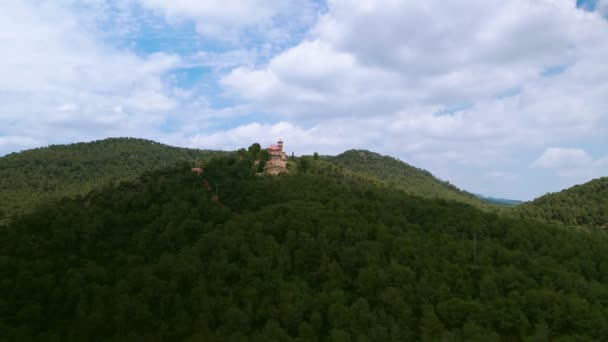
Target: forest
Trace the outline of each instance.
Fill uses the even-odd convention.
[[[343,166],[347,169],[373,177],[381,181],[390,186],[399,188],[409,193],[423,197],[434,198],[441,198],[454,200],[470,204],[480,208],[489,210],[496,207],[489,204],[478,197],[472,194],[462,190],[446,181],[440,180],[424,169],[420,169],[394,158],[365,150],[348,150],[336,156],[323,156],[323,159],[334,164]]]
[[[0,222],[9,216],[30,210],[39,204],[66,196],[84,194],[93,189],[114,182],[133,179],[146,171],[174,165],[179,162],[201,163],[211,156],[224,153],[220,151],[198,150],[174,147],[143,139],[125,138],[111,138],[98,141],[65,145],[54,145],[11,154],[0,158]]]
[[[46,203],[0,227],[0,340],[214,341],[602,341],[608,334],[608,235],[597,229],[578,230],[517,215],[504,215],[451,199],[422,197],[320,158],[299,157],[290,173],[273,177],[256,175],[257,168],[245,149],[238,154],[217,155],[206,161],[203,175],[190,172],[191,162],[147,171],[134,178],[92,189],[89,193]]]
[[[581,185],[577,185],[559,192],[544,195],[530,202],[527,202],[514,208],[514,212],[520,217],[526,217],[544,221],[572,226],[592,228],[608,229],[608,177],[601,177]]]

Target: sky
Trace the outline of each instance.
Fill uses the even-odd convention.
[[[425,169],[467,191],[491,196],[527,200],[608,174],[608,0],[472,0],[468,1],[322,0],[171,0],[4,0],[0,14],[0,156],[36,147],[125,136],[150,139],[172,145],[208,149],[234,150],[258,142],[265,146],[282,138],[289,154],[337,154],[349,149],[366,149],[391,156]]]

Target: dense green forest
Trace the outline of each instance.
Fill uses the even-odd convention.
[[[449,199],[471,204],[478,207],[487,209],[492,207],[492,205],[472,194],[461,190],[448,182],[439,179],[435,177],[429,172],[425,170],[417,168],[399,160],[389,156],[383,156],[377,153],[364,150],[349,150],[336,156],[323,156],[322,159],[337,165],[341,165],[350,170],[368,175],[374,177],[392,187],[398,188],[412,194],[430,198],[440,198]]]
[[[10,154],[0,158],[0,224],[6,224],[8,218],[32,209],[38,204],[68,196],[82,195],[93,189],[102,187],[108,184],[133,179],[145,171],[160,169],[181,162],[200,165],[213,156],[224,154],[228,152],[173,147],[147,140],[131,138],[112,138],[98,141],[65,145],[56,145]],[[608,210],[605,181],[600,180],[555,194],[550,194],[511,209],[518,201],[488,198],[471,194],[435,177],[428,171],[414,167],[397,159],[364,150],[350,150],[336,156],[322,156],[321,159],[356,173],[367,180],[403,190],[408,193],[424,197],[450,199],[473,205],[484,210],[510,214],[518,217],[531,218],[547,222],[558,222],[570,225],[592,227],[604,227],[607,223],[606,214]],[[263,160],[260,169],[265,165]]]
[[[65,196],[84,194],[94,188],[118,181],[132,179],[146,171],[173,165],[181,161],[201,162],[211,156],[222,152],[172,147],[148,140],[128,138],[112,138],[99,141],[44,147],[11,154],[0,158],[0,219],[30,209],[40,203]]]
[[[514,213],[520,217],[525,217],[538,219],[550,222],[560,222],[567,225],[601,228],[608,229],[608,177],[603,177],[561,191],[557,193],[550,193],[516,207]]]
[[[324,161],[302,158],[288,175],[257,176],[249,158],[230,156],[212,158],[201,176],[191,172],[187,165],[146,172],[140,177],[43,206],[0,229],[0,340],[19,341],[35,340],[190,341],[496,341],[602,341],[608,334],[608,235],[594,230],[578,230],[496,215],[461,202],[415,196],[400,189],[372,181]]]

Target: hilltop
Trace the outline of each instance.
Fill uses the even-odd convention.
[[[608,177],[602,177],[583,184],[574,186],[556,193],[551,193],[544,195],[529,202],[524,203],[514,208],[514,213],[520,217],[525,217],[537,219],[549,222],[557,222],[572,226],[581,226],[601,228],[608,228]]]
[[[66,196],[71,197],[84,194],[93,189],[124,180],[131,180],[146,171],[159,169],[182,162],[192,164],[201,164],[213,156],[223,154],[227,152],[174,147],[148,140],[129,138],[110,138],[91,142],[49,146],[11,154],[0,158],[0,221],[21,212],[27,211],[40,204]],[[352,150],[333,157],[325,156],[324,160],[404,190],[409,193],[425,197],[451,199],[486,208],[490,206],[486,203],[446,182],[439,180],[427,171],[416,168],[393,158],[368,151]]]
[[[114,183],[135,178],[145,171],[152,170],[174,165],[180,162],[194,163],[224,152],[173,147],[144,139],[124,138],[112,138],[93,142],[57,145],[10,154],[0,158],[0,218],[29,210],[39,204],[66,196],[73,196],[86,193],[92,189]]]
[[[42,206],[0,229],[0,328],[7,340],[129,340],[133,341],[204,340],[300,341],[475,340],[600,340],[608,335],[607,298],[608,235],[593,231],[575,231],[556,226],[499,216],[459,202],[415,196],[319,160],[300,159],[292,173],[275,176],[257,175],[249,159],[232,155],[210,159],[203,174],[193,173],[187,165],[150,171],[130,181],[93,190],[89,194]]]
[[[480,199],[472,194],[462,190],[448,182],[440,180],[424,169],[417,168],[395,158],[364,150],[349,150],[336,156],[323,156],[322,159],[334,164],[342,166],[350,170],[370,176],[392,187],[400,189],[412,194],[428,198],[442,198],[470,204],[482,208],[490,208],[492,205]]]
[[[5,222],[11,217],[30,210],[39,205],[66,197],[74,197],[105,186],[136,178],[144,172],[156,170],[182,163],[192,166],[203,165],[213,157],[228,154],[229,152],[174,147],[143,139],[125,138],[112,138],[93,142],[57,145],[29,150],[0,157],[0,223]],[[364,150],[349,150],[335,156],[321,156],[317,163],[328,163],[342,169],[343,174],[349,172],[360,181],[373,183],[379,186],[387,186],[417,196],[458,201],[485,210],[522,218],[531,218],[547,222],[556,222],[577,226],[600,227],[606,225],[608,208],[605,177],[555,194],[548,194],[533,201],[513,206],[517,202],[508,200],[480,198],[434,176],[428,171],[415,167],[395,158]],[[270,159],[270,154],[255,143],[261,154],[252,158]],[[298,158],[304,166],[312,161],[311,157]],[[264,169],[266,161],[262,161],[260,170]]]

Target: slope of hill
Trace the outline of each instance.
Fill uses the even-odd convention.
[[[430,198],[441,198],[459,201],[465,203],[471,204],[481,208],[489,208],[493,206],[472,194],[461,190],[448,182],[439,179],[435,177],[428,171],[414,167],[404,162],[389,156],[383,156],[377,153],[364,150],[349,150],[336,156],[322,156],[323,159],[334,164],[341,165],[350,170],[371,176],[393,187],[401,189],[409,193],[420,196]]]
[[[56,145],[10,154],[0,158],[0,222],[4,216],[29,209],[38,204],[51,199],[85,193],[95,187],[105,185],[112,182],[134,178],[147,170],[160,168],[180,162],[193,162],[197,159],[202,159],[220,152],[198,150],[173,147],[142,139],[122,138],[113,138],[87,143],[80,143],[65,145]]]
[[[550,222],[560,222],[567,225],[593,227],[608,228],[608,177],[602,177],[588,182],[584,184],[574,186],[556,193],[552,193],[544,195],[532,201],[524,203],[514,208],[514,212],[521,217],[528,217]]]
[[[472,340],[476,341],[523,340],[603,340],[608,333],[608,235],[589,230],[577,232],[564,228],[503,217],[454,201],[421,198],[387,186],[379,185],[321,161],[308,161],[286,176],[254,176],[250,161],[232,156],[212,159],[201,176],[184,167],[149,172],[135,180],[41,207],[0,230],[0,329],[7,340],[118,340],[141,341],[185,340],[190,341],[345,341]]]

